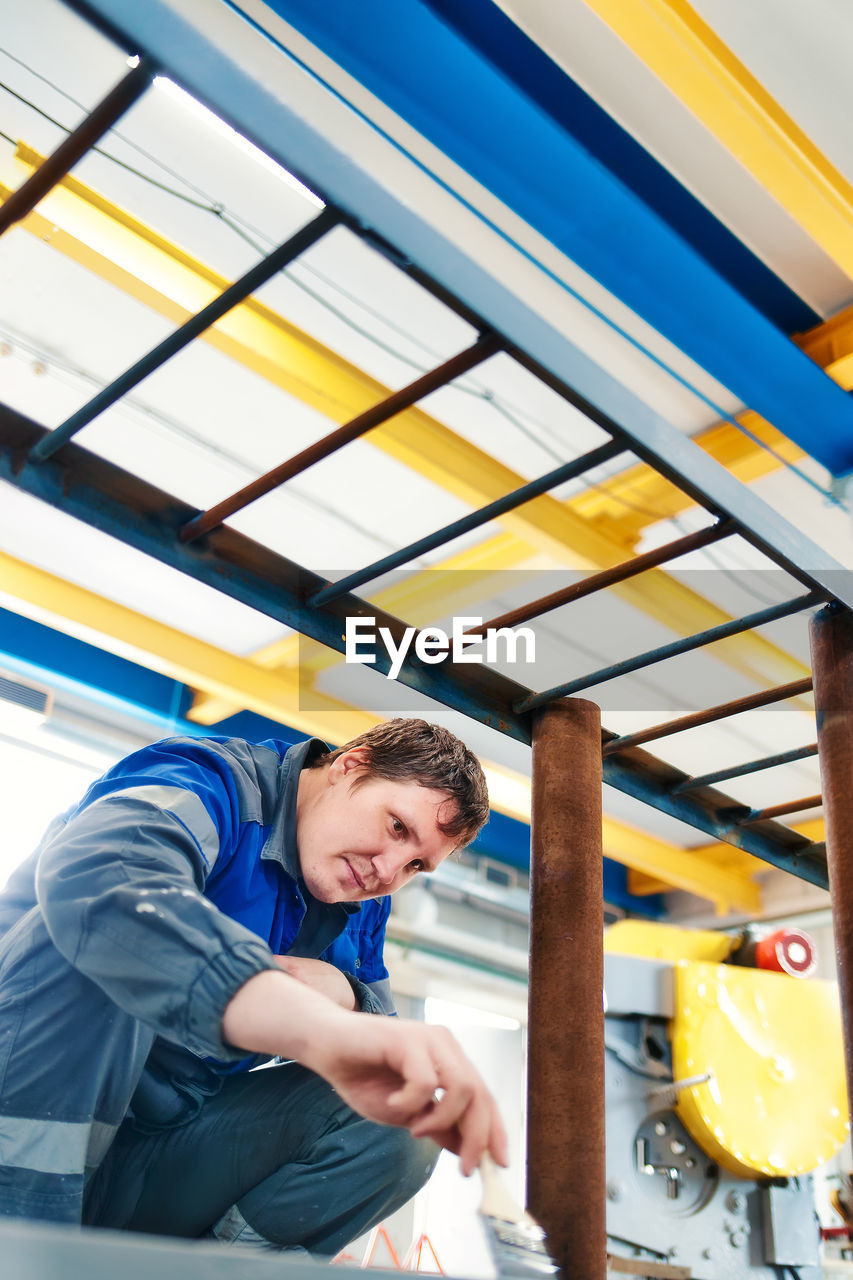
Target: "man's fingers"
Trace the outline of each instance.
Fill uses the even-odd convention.
[[[507,1134],[496,1105],[493,1105],[493,1118],[489,1141],[489,1150],[496,1162],[503,1167],[507,1167],[509,1163],[509,1147]]]
[[[393,1064],[394,1069],[403,1080],[401,1087],[389,1094],[387,1101],[389,1105],[408,1119],[417,1116],[430,1106],[439,1085],[438,1073],[432,1060],[421,1051],[418,1046],[407,1046]],[[408,1123],[404,1118],[401,1123]]]
[[[480,1077],[455,1040],[449,1036],[436,1042],[434,1049],[438,1074],[444,1093],[422,1116],[416,1117],[409,1127],[415,1137],[430,1136],[459,1154],[463,1174],[468,1175],[476,1168],[484,1151],[491,1150],[497,1160],[505,1165],[507,1160],[506,1137],[494,1100]]]
[[[474,1098],[464,1115],[459,1126],[462,1138],[459,1154],[461,1170],[464,1176],[469,1176],[477,1166],[484,1151],[488,1148],[492,1125],[492,1110],[488,1096],[482,1095]]]
[[[431,1106],[409,1127],[415,1137],[429,1136],[457,1128],[461,1131],[461,1122],[474,1096],[474,1087],[460,1084],[446,1091],[440,1100],[434,1100]]]
[[[473,1171],[485,1150],[490,1150],[497,1162],[507,1163],[507,1142],[494,1100],[477,1071],[451,1033],[443,1028],[386,1020],[361,1019],[354,1040],[360,1056],[359,1062],[335,1061],[333,1048],[331,1064],[327,1064],[327,1077],[349,1104],[366,1116],[382,1123],[406,1126],[415,1137],[429,1137],[459,1155],[465,1175]]]

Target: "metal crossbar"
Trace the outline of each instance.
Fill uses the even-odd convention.
[[[717,640],[723,639],[817,606],[825,601],[825,592],[816,591],[722,624],[601,669],[521,700],[514,709],[522,713],[533,710],[555,699],[585,690],[610,680],[707,645]]]
[[[626,451],[625,444],[614,440],[552,470],[541,477],[522,486],[508,494],[377,561],[329,585],[308,598],[309,605],[315,607],[326,604],[431,550],[443,545],[464,533],[469,532],[545,493],[560,484],[577,477]]]
[[[62,424],[56,428],[33,450],[32,462],[44,461],[81,430],[184,348],[204,331],[253,293],[332,229],[339,220],[335,209],[326,207],[312,220],[225,290],[214,300],[192,317],[95,396]]]
[[[678,793],[715,785],[720,782],[762,771],[815,756],[818,752],[818,744],[814,744],[772,755],[734,766],[691,778],[673,789]]]
[[[145,57],[127,74],[63,141],[59,146],[25,182],[5,200],[0,208],[0,235],[31,212],[40,201],[103,136],[147,90],[153,79],[156,67],[151,59]]]
[[[692,552],[714,544],[738,531],[735,522],[726,519],[698,532],[690,534],[570,585],[503,614],[467,631],[468,636],[479,635],[490,629],[517,626],[584,597],[595,593]]]
[[[605,756],[714,722],[748,711],[765,707],[810,692],[813,686],[812,677],[808,676],[771,689],[762,691],[703,710],[696,712],[626,735],[615,737],[606,741],[603,750]]]
[[[493,333],[480,336],[476,343],[365,411],[356,417],[189,522],[181,531],[181,539],[186,541],[208,532],[228,517],[366,433],[483,362],[500,350],[500,340]]]
[[[819,793],[811,796],[752,811],[745,817],[738,819],[738,824],[744,826],[822,806],[822,797]]]

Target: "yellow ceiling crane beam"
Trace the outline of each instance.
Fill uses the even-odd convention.
[[[792,217],[848,276],[853,278],[853,187],[686,0],[586,0],[587,4]]]
[[[733,845],[725,843],[712,843],[693,847],[691,851],[697,856],[717,867],[733,870],[741,874],[754,875],[762,871],[766,872],[772,868],[765,863]],[[641,896],[668,890],[670,886],[661,875],[647,874],[638,869],[629,872],[628,887],[630,892]],[[824,818],[814,818],[790,826],[813,842],[822,842],[826,839]]]
[[[694,850],[679,848],[611,819],[605,818],[603,826],[603,848],[606,856],[627,866],[631,872],[629,891],[637,878],[653,878],[659,890],[681,889],[712,901],[719,915],[735,910],[758,914],[761,908],[761,888],[748,871],[721,866]]]
[[[673,519],[695,505],[691,498],[648,465],[641,463],[628,468],[609,479],[605,485],[579,493],[571,501],[575,510],[585,518],[594,521],[599,528],[633,541],[658,520]],[[749,484],[779,468],[782,464],[797,462],[804,452],[753,411],[746,410],[736,416],[743,430],[729,422],[722,422],[705,429],[693,437],[693,442],[722,465],[743,484]],[[832,377],[835,369],[827,369]]]
[[[377,724],[379,717],[312,690],[309,707],[305,707],[305,686],[294,669],[274,674],[251,661],[180,631],[34,565],[0,551],[0,596],[14,599],[17,612],[205,692],[229,705],[247,709],[274,721],[340,745]],[[483,761],[493,808],[527,822],[531,811],[529,780],[511,771]]]
[[[127,214],[110,206],[102,197],[71,177],[65,179],[21,225],[63,252],[74,252],[74,241],[85,265],[155,310],[178,322],[225,284],[224,280]],[[202,339],[340,422],[384,398],[388,389],[252,298],[203,333]],[[365,439],[474,507],[482,505],[521,485],[522,477],[462,438],[419,408],[411,408],[370,433]],[[625,543],[603,532],[567,505],[546,494],[504,517],[501,524],[525,544],[575,569],[594,570],[611,566],[625,558]],[[613,589],[624,599],[678,634],[704,630],[728,620],[727,614],[661,570],[653,570]],[[762,685],[792,681],[804,673],[803,665],[760,636],[748,633],[715,644],[714,656]],[[30,168],[38,163],[38,155],[19,145],[17,156]],[[95,246],[109,245],[112,262]]]
[[[0,592],[15,599],[20,613],[139,663],[173,679],[235,701],[271,719],[336,742],[345,741],[377,723],[377,718],[329,698],[325,706],[307,710],[300,706],[299,683],[295,675],[274,675],[253,663],[5,553],[0,553]],[[747,877],[726,868],[715,868],[694,855],[613,820],[604,819],[604,854],[630,867],[665,878],[668,884],[710,899],[720,907],[759,910],[759,890]],[[484,761],[493,807],[500,808],[501,780],[509,778],[516,783],[520,799],[511,816],[529,817],[529,782]]]
[[[836,315],[802,334],[795,335],[794,340],[809,357],[826,370],[834,380],[847,390],[853,389],[853,307],[847,307]]]
[[[32,565],[0,551],[0,591],[16,599],[19,612],[109,650],[178,681],[200,689],[306,733],[327,736],[333,726],[336,733],[345,732],[342,742],[370,727],[377,719],[340,701],[312,694],[313,708],[306,710],[300,705],[300,683],[296,672],[269,673],[251,661],[205,642]]]

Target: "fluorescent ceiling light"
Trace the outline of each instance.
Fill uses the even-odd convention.
[[[154,80],[155,87],[177,102],[237,148],[298,193],[314,207],[323,208],[325,203],[313,192],[288,171],[179,86],[166,77],[156,76]]]

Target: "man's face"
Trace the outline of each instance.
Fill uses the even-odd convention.
[[[297,836],[302,875],[309,892],[322,902],[354,902],[393,893],[420,872],[434,870],[456,846],[457,840],[440,832],[437,819],[450,817],[452,802],[445,793],[418,784],[368,777],[354,789],[353,784],[364,772],[363,753],[358,748],[337,758],[327,769],[302,772],[297,813]]]

